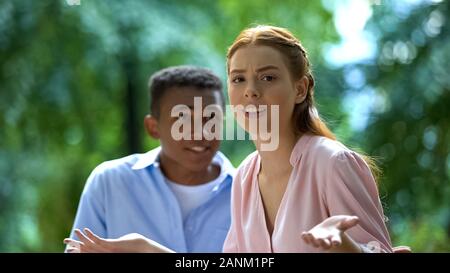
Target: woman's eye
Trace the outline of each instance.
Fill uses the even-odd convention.
[[[262,80],[266,81],[270,81],[269,82],[274,80],[275,78],[276,77],[269,75],[265,75],[267,76],[263,76],[262,79]]]
[[[232,80],[233,83],[238,83],[244,81],[244,78],[242,77],[234,77]]]

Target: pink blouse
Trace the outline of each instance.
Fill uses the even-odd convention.
[[[257,177],[260,167],[260,157],[256,151],[247,157],[240,166],[233,184],[231,201],[232,219],[231,226],[224,244],[223,252],[319,252],[320,250],[306,244],[301,237],[302,231],[307,231],[327,218],[334,215],[355,215],[359,217],[360,221],[358,225],[348,230],[347,234],[355,241],[376,251],[391,252],[392,248],[388,232],[384,222],[384,214],[380,202],[376,183],[365,161],[356,153],[350,150],[340,143],[324,137],[309,135],[303,135],[295,145],[290,158],[290,163],[293,168],[275,220],[272,237],[270,237],[266,226],[264,210],[258,184]]]

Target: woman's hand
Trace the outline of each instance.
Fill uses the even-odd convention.
[[[398,247],[393,247],[392,249],[393,253],[412,253],[412,249],[408,246],[396,246]]]
[[[328,218],[308,231],[302,233],[302,239],[308,244],[326,251],[335,252],[362,252],[361,247],[348,236],[345,233],[345,231],[357,225],[359,221],[358,217],[354,216],[339,215]]]
[[[84,229],[85,234],[78,229],[74,230],[80,241],[75,240],[68,238],[64,239],[64,243],[69,245],[65,251],[68,253],[100,253],[123,252],[146,253],[173,253],[174,251],[161,245],[156,242],[136,233],[128,234],[117,239],[105,239],[101,238],[88,229]]]

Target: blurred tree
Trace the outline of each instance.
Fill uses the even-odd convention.
[[[376,36],[378,48],[377,58],[356,67],[364,71],[368,86],[375,90],[374,112],[366,129],[363,133],[365,150],[381,159],[384,172],[382,183],[383,190],[389,193],[386,197],[386,211],[391,219],[393,241],[411,245],[417,251],[449,251],[450,221],[450,117],[449,113],[450,97],[450,23],[448,16],[450,9],[450,1],[434,1],[419,1],[415,4],[404,1],[384,1],[381,5],[374,7],[374,13],[366,28]]]

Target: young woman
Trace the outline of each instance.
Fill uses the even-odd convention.
[[[245,113],[244,118],[237,118],[238,122],[252,135],[256,137],[254,141],[257,151],[249,156],[240,166],[232,188],[232,224],[223,248],[227,252],[311,252],[327,250],[339,252],[392,251],[391,244],[378,194],[376,182],[366,161],[359,155],[338,142],[319,117],[313,101],[314,82],[307,53],[299,41],[286,29],[269,26],[258,26],[241,32],[229,49],[227,59],[229,99],[232,105],[256,106],[260,111]],[[252,132],[249,126],[251,119],[268,120],[266,128],[278,128],[278,149],[265,151],[263,137],[259,131]],[[271,106],[278,106],[280,117],[276,120],[271,120]]]

